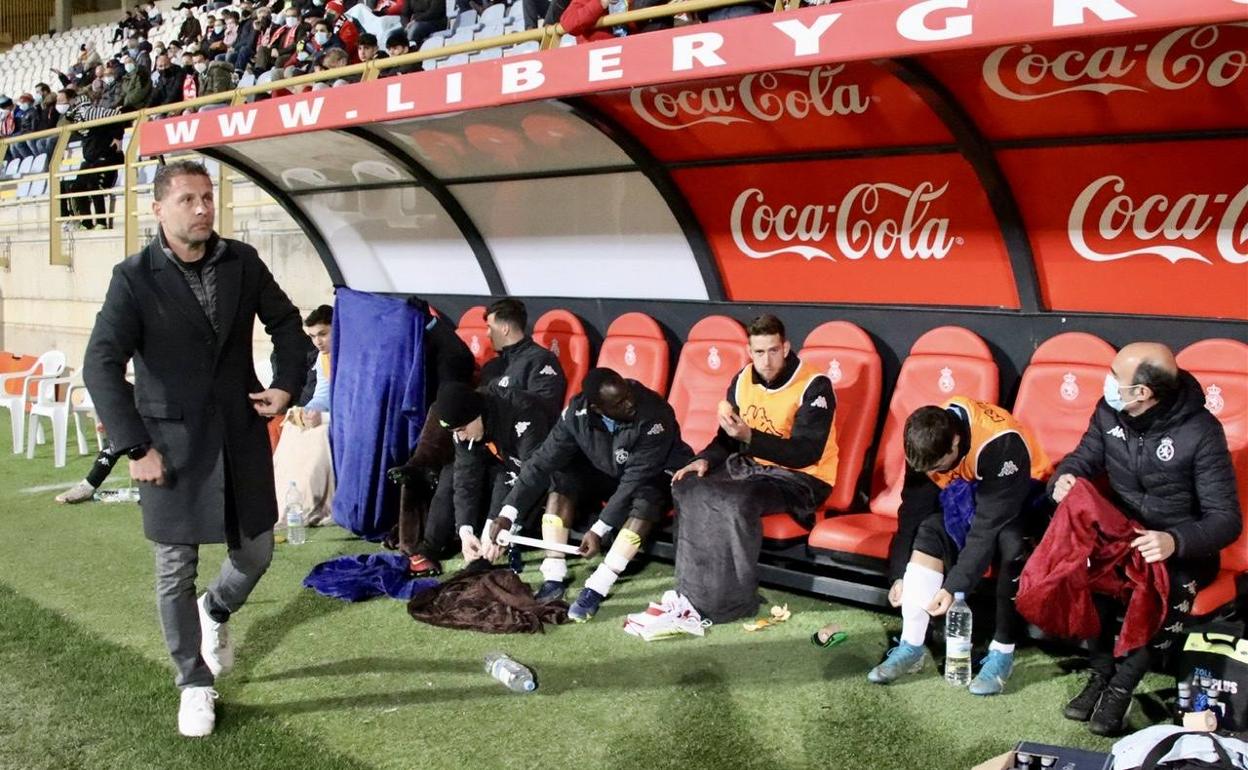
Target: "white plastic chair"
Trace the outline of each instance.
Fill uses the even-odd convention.
[[[26,459],[33,459],[37,443],[44,443],[44,429],[39,417],[47,417],[51,420],[54,457],[54,467],[64,467],[66,460],[67,428],[71,409],[70,394],[72,378],[67,376],[39,376],[28,378],[28,382],[36,384],[36,395],[29,411],[30,424],[27,429]],[[79,429],[79,446],[81,454],[85,454],[85,442]],[[57,386],[64,386],[64,399],[57,399]]]
[[[25,431],[25,422],[28,388],[33,378],[40,377],[52,378],[62,376],[66,364],[64,352],[53,350],[42,354],[31,368],[25,371],[0,375],[0,407],[9,409],[11,421],[13,454],[22,453]],[[15,394],[7,392],[6,384],[11,381],[20,381],[22,385],[21,391]]]
[[[88,442],[84,435],[81,419],[84,415],[91,418],[95,423],[93,432],[96,439],[96,450],[102,452],[104,448],[104,443],[99,418],[92,399],[82,380],[81,373],[72,379],[67,395],[71,415],[75,425],[79,454],[84,455],[89,453]]]

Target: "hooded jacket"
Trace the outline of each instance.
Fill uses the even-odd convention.
[[[481,385],[507,389],[517,389],[537,395],[542,401],[551,417],[556,416],[564,403],[567,381],[557,356],[549,350],[539,345],[528,336],[524,339],[499,351],[497,356],[483,365],[481,373]]]

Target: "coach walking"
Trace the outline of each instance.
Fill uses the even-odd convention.
[[[225,621],[241,607],[271,562],[277,507],[265,419],[282,412],[303,383],[305,346],[299,314],[250,245],[221,238],[214,232],[213,183],[203,166],[186,160],[163,165],[155,176],[153,212],[160,225],[156,236],[143,251],[117,265],[85,354],[84,379],[115,446],[129,454],[131,477],[144,485],[141,503],[145,536],[155,544],[157,608],[181,693],[178,726],[184,736],[210,735],[215,723],[215,677],[231,668],[234,659]],[[267,391],[257,382],[252,360],[252,331],[257,316],[273,340],[276,353],[274,381]],[[200,544],[226,542],[229,554],[217,577],[197,601],[195,590]],[[134,359],[134,386],[126,382],[126,366]]]

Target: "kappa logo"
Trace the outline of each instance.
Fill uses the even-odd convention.
[[[621,448],[616,450],[615,449],[614,457],[616,464],[621,465],[626,464],[630,456],[629,452],[625,449]]]
[[[581,408],[574,413],[576,417],[581,417],[587,415],[589,409],[585,408]]]
[[[510,377],[505,375],[497,381],[497,385],[502,388],[507,388],[510,384]]]
[[[1059,391],[1061,398],[1066,401],[1073,401],[1078,398],[1080,391],[1077,381],[1076,375],[1068,372],[1063,375]]]
[[[1106,432],[1106,434],[1120,439],[1125,442],[1127,438],[1121,426],[1115,426]]]
[[[548,375],[552,376],[556,374],[555,370],[552,366],[548,364],[543,368],[539,371],[539,375]]]
[[[648,436],[656,436],[662,434],[664,431],[664,426],[660,423],[655,423],[650,429],[647,433]]]
[[[532,422],[526,421],[523,422],[517,422],[514,427],[517,437],[521,437],[527,430]]]
[[[1018,472],[1018,466],[1012,461],[1008,460],[1003,464],[997,478],[1012,476]]]
[[[511,487],[515,485],[518,479],[518,473],[513,471],[506,471],[505,485]]]
[[[811,403],[811,407],[816,408],[829,409],[828,404],[826,399],[824,396],[820,395]]]
[[[1174,458],[1175,450],[1173,439],[1169,437],[1164,437],[1161,441],[1156,451],[1156,455],[1158,459],[1164,462],[1169,462]]]
[[[769,417],[765,409],[756,405],[751,405],[741,414],[742,420],[754,430],[758,430],[773,435],[781,435],[773,422]]]

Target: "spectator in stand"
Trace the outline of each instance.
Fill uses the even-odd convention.
[[[330,23],[320,18],[312,23],[312,33],[306,41],[302,54],[299,58],[299,62],[319,60],[322,55],[333,48],[343,49],[345,54],[345,48],[340,41],[333,34]]]
[[[191,67],[184,72],[181,100],[191,100],[202,94],[202,75],[207,72],[208,64],[205,54],[201,51],[196,51],[191,58]]]
[[[404,30],[395,30],[389,36],[386,43],[388,58],[398,57],[412,52],[407,34]],[[385,69],[380,74],[381,78],[421,71],[421,62]]]
[[[79,83],[99,66],[102,62],[100,55],[96,50],[94,42],[89,41],[80,46],[80,52],[76,61],[69,69],[68,77],[58,69],[51,70],[60,77],[63,85],[68,85],[72,82]]]
[[[419,49],[424,40],[437,31],[445,30],[448,25],[445,0],[406,0],[402,16],[404,26],[411,48]]]
[[[168,55],[162,55],[157,60],[157,67],[152,76],[153,82],[153,87],[149,100],[149,106],[154,107],[174,103],[182,99],[182,95],[185,71],[179,66],[173,63]]]
[[[15,114],[15,105],[11,98],[0,93],[0,139],[6,139],[17,135],[19,131]],[[21,157],[16,151],[17,145],[8,145],[3,159],[5,163],[15,158]]]
[[[209,45],[209,55],[223,60],[225,55],[235,46],[240,30],[240,18],[238,13],[227,10],[222,13],[222,21],[218,22],[218,26],[224,27],[221,39]]]
[[[158,27],[163,24],[163,17],[160,10],[153,1],[143,4],[142,8],[152,28]]]
[[[147,106],[151,98],[153,87],[150,70],[146,67],[138,65],[127,54],[122,61],[125,72],[122,82],[121,93],[121,105],[123,112],[137,111]]]
[[[104,68],[101,78],[103,85],[97,104],[106,109],[112,109],[119,108],[122,103],[122,90],[121,81],[124,69],[120,73],[114,63],[110,62]]]
[[[100,167],[117,165],[124,162],[124,155],[121,150],[121,142],[125,131],[122,123],[96,126],[87,130],[82,145],[83,162],[80,168],[84,170]],[[66,121],[71,124],[96,120],[118,114],[120,110],[91,104],[88,98],[66,88],[58,96],[58,112],[65,105],[63,114]],[[101,194],[70,199],[82,215],[90,215],[94,208],[95,218],[82,220],[81,226],[86,229],[100,228],[111,229],[111,221],[107,216],[108,212],[106,195]],[[75,193],[109,189],[116,185],[118,171],[114,169],[95,173],[79,173],[73,185]]]
[[[361,33],[358,39],[357,50],[359,61],[364,62],[383,59],[387,58],[387,53],[383,51],[379,50],[378,43],[376,36],[371,33]]]
[[[268,6],[262,5],[256,9],[254,24],[255,35],[254,50],[249,59],[254,72],[260,72],[270,70],[276,63],[273,54],[273,45],[286,29],[284,25],[284,15],[275,23],[272,11]]]
[[[137,36],[132,36],[128,39],[126,49],[124,53],[132,57],[138,65],[146,66],[150,70],[152,63],[152,59],[150,53],[151,48],[147,41]]]
[[[310,29],[308,25],[301,23],[298,8],[293,5],[289,5],[282,10],[282,18],[283,28],[272,39],[270,43],[270,63],[274,66],[284,67],[297,63],[296,53],[309,35]]]
[[[243,22],[231,50],[226,53],[225,61],[234,67],[235,71],[241,73],[251,64],[258,48],[258,41],[262,35],[266,35],[271,26],[271,11],[267,5],[261,5],[254,13],[252,17]]]
[[[183,22],[176,37],[177,41],[183,46],[188,46],[193,43],[198,43],[203,37],[203,29],[198,19],[191,13]]]
[[[23,94],[16,100],[9,100],[10,119],[13,127],[10,137],[17,137],[28,132],[24,126],[27,115],[33,111],[31,106],[33,98],[28,94]],[[5,161],[15,158],[23,158],[32,154],[28,148],[26,141],[10,145],[7,149]],[[0,112],[4,111],[5,107],[0,107]]]
[[[30,131],[42,131],[56,127],[59,116],[56,107],[57,100],[56,95],[47,83],[40,83],[35,86],[34,126]],[[55,147],[56,137],[45,137],[37,140],[29,140],[26,144],[36,155],[50,152]]]
[[[217,18],[208,16],[204,29],[204,37],[201,42],[201,46],[211,58],[228,50],[228,46],[225,42],[226,26],[224,16]]]
[[[203,95],[220,93],[233,90],[236,82],[233,68],[224,61],[212,61],[207,63],[200,76],[199,95]],[[201,108],[208,109],[228,105],[228,101]]]
[[[41,104],[36,102],[36,98],[28,93],[19,96],[16,117],[20,134],[28,134],[51,128],[54,124],[46,121],[46,114]],[[45,152],[46,139],[24,141],[18,150],[19,155],[29,155],[34,156]]]
[[[632,24],[610,28],[596,29],[594,25],[604,16],[609,14],[610,0],[572,0],[558,18],[566,32],[575,36],[579,42],[587,42],[612,39],[613,37],[648,32],[663,29],[670,29],[673,25],[673,19],[669,17],[651,20],[642,24]],[[624,0],[624,7],[619,11],[638,10],[664,4],[669,0]]]
[[[111,41],[114,45],[124,39],[130,29],[134,19],[135,12],[131,10],[126,10],[123,17],[117,24],[114,35]]]
[[[348,65],[348,57],[346,51],[340,48],[330,48],[318,61],[315,67],[315,71],[327,71],[337,69]],[[335,80],[318,82],[312,86],[312,90],[320,90],[347,84],[358,81],[358,77],[354,78],[340,78]]]

